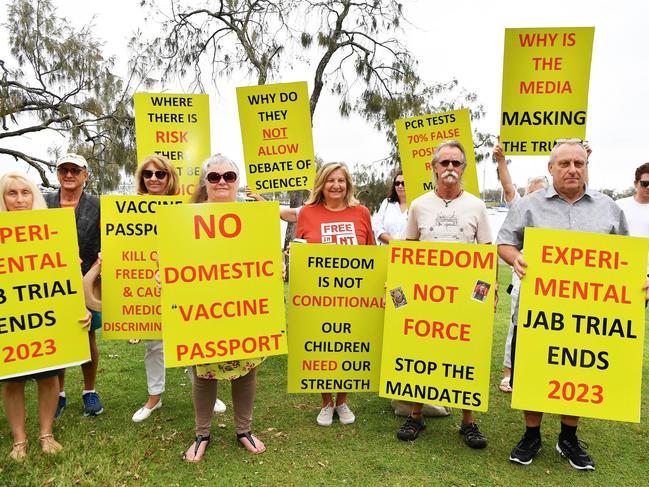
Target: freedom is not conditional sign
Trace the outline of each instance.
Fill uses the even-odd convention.
[[[488,408],[491,349],[497,262],[496,247],[491,245],[398,241],[390,241],[382,359],[379,396],[484,411]]]
[[[470,111],[465,109],[451,111],[414,117],[395,121],[401,164],[404,175],[404,180],[408,183],[407,198],[409,202],[434,189],[434,178],[432,168],[432,157],[438,145],[449,140],[457,140],[464,146],[467,165],[463,175],[463,187],[467,191],[480,198],[476,168],[476,164],[470,120]]]
[[[287,353],[285,307],[283,286],[278,202],[257,202],[253,203],[212,203],[158,207],[159,256],[162,285],[162,312],[165,361],[166,367],[175,367],[261,357]]]
[[[585,139],[586,131],[590,71],[594,33],[594,27],[563,27],[559,28],[514,28],[505,30],[500,141],[505,154],[520,155],[549,155],[557,138],[574,138]]]
[[[187,202],[192,194],[199,179],[201,163],[211,155],[210,132],[209,97],[204,94],[135,93],[134,97],[137,155],[139,161],[152,154],[158,154],[167,158],[178,170],[180,189],[179,193]]]
[[[153,277],[158,267],[157,209],[161,206],[181,204],[184,198],[172,196],[101,196],[102,295],[107,297],[102,304],[102,336],[106,339],[162,339],[161,307],[160,292]]]
[[[521,281],[520,302],[518,320],[512,407],[519,409],[633,422],[640,422],[642,367],[645,321],[644,290],[649,240],[641,238],[547,229],[525,228],[525,259],[528,265],[525,277]]]
[[[262,193],[306,189],[312,188],[315,175],[314,153],[311,127],[310,104],[306,82],[296,82],[242,87],[237,88],[237,97],[246,171],[247,182],[253,192]]]
[[[74,209],[59,209],[5,212],[0,212],[0,379],[8,378],[81,364],[90,360],[90,354],[87,330],[81,327],[80,321],[86,314],[82,284]]]
[[[288,392],[298,393],[315,392],[367,392],[378,391],[380,366],[384,303],[384,287],[387,270],[387,247],[371,246],[309,244],[294,244],[291,249],[291,262],[289,302],[289,323]]]

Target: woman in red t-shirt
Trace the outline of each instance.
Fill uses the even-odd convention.
[[[373,245],[374,241],[369,210],[358,202],[354,195],[353,183],[347,167],[342,163],[329,163],[322,166],[317,173],[313,190],[308,200],[299,212],[297,224],[296,237],[304,239],[309,243],[320,243]],[[346,403],[347,393],[341,392],[336,394],[335,405],[332,393],[322,393],[323,406],[317,417],[317,423],[322,426],[331,426],[335,410],[342,424],[352,424],[355,420],[355,416]]]

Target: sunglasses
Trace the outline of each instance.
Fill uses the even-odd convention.
[[[161,180],[167,177],[168,173],[166,171],[158,170],[154,171],[150,170],[142,170],[142,175],[144,179],[151,179],[155,174],[155,177],[159,180]]]
[[[641,187],[649,187],[649,180],[640,180],[639,183]]]
[[[206,175],[206,179],[211,183],[219,183],[222,177],[225,182],[230,183],[234,182],[237,178],[237,174],[233,171],[228,171],[222,174],[215,172],[211,172]]]
[[[405,181],[395,181],[394,184],[395,187],[401,186],[405,187]]]
[[[458,168],[463,164],[461,161],[455,160],[441,160],[443,161],[438,161],[438,164],[445,168],[452,164],[453,168]]]
[[[75,176],[79,176],[84,170],[84,169],[76,167],[72,168],[57,167],[57,173],[63,176],[67,175],[69,173]]]

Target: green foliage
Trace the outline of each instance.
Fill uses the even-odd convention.
[[[49,186],[46,169],[53,167],[55,158],[63,152],[74,151],[82,154],[89,160],[94,177],[90,190],[96,192],[115,188],[119,182],[119,168],[134,171],[135,147],[132,102],[121,79],[112,73],[113,60],[103,58],[101,43],[94,38],[89,25],[76,29],[64,18],[58,17],[51,0],[14,0],[8,7],[5,28],[8,34],[8,43],[14,60],[0,60],[0,119],[2,123],[0,143],[31,133],[46,131],[56,132],[66,137],[67,145],[49,150],[50,160],[37,155],[38,147],[22,152],[0,146],[0,154],[6,154],[25,162],[38,170],[44,185]],[[16,64],[15,68],[8,65],[10,61]]]

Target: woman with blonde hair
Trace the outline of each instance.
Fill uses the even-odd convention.
[[[325,163],[317,172],[314,187],[309,198],[298,214],[296,237],[303,239],[310,243],[322,243],[364,245],[374,245],[374,239],[369,210],[355,198],[353,183],[348,168],[344,163]],[[347,405],[347,393],[338,392],[335,401],[331,393],[322,393],[322,407],[317,417],[317,423],[322,426],[331,426],[335,412],[342,424],[352,424],[356,417]],[[345,228],[328,231],[331,227],[322,224],[346,222]]]
[[[35,380],[38,388],[39,419],[40,429],[39,441],[43,452],[47,454],[56,454],[62,449],[62,445],[55,440],[53,434],[53,423],[58,401],[59,386],[58,375],[60,370],[45,371],[2,380],[2,395],[6,417],[11,428],[14,442],[9,457],[16,462],[23,462],[27,457],[27,451],[28,443],[26,431],[25,394],[25,385],[28,380]],[[47,204],[35,184],[25,176],[16,172],[10,172],[0,177],[0,212],[47,209]],[[86,326],[90,326],[90,314],[80,321]]]

